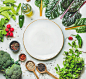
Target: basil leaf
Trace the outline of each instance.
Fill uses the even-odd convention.
[[[62,20],[62,24],[65,26],[69,26],[75,23],[76,19],[80,19],[81,18],[81,14],[79,12],[73,13],[67,12],[64,16]]]

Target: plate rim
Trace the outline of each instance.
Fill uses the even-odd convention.
[[[64,43],[64,36],[62,30],[58,24],[51,20],[47,19],[39,19],[32,21],[26,28],[23,34],[23,44],[26,51],[32,58],[39,60],[49,60],[54,58],[59,54],[63,47]],[[37,58],[31,55],[27,50],[24,44],[24,36],[25,32],[30,25],[35,22],[39,20],[47,20],[52,22],[56,24],[60,29],[62,33],[63,39],[63,43],[61,48],[58,53],[54,56],[50,58],[42,59]]]

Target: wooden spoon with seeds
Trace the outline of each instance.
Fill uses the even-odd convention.
[[[38,66],[36,66],[37,71],[40,73],[47,73],[56,79],[60,79],[58,78],[49,72],[48,72],[46,67],[45,64],[41,63],[39,63]]]
[[[37,78],[38,79],[39,79],[39,78],[36,73],[35,70],[35,63],[32,61],[27,61],[25,67],[26,65],[27,70],[32,71],[35,75]]]

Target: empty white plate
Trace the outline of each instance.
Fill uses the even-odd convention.
[[[29,54],[30,55],[35,58],[41,60],[46,60],[50,59],[54,57],[59,53],[63,46],[64,41],[63,34],[59,26],[54,22],[50,20],[42,19],[43,20],[38,20],[34,21],[28,25],[24,33],[23,38],[23,43],[26,50]]]

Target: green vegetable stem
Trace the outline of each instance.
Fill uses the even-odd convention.
[[[22,28],[24,21],[24,15],[22,15],[22,11],[21,10],[21,15],[19,15],[19,24],[20,28]]]
[[[82,39],[80,35],[78,34],[76,35],[72,35],[75,36],[77,38],[79,47],[80,49],[82,46]]]

